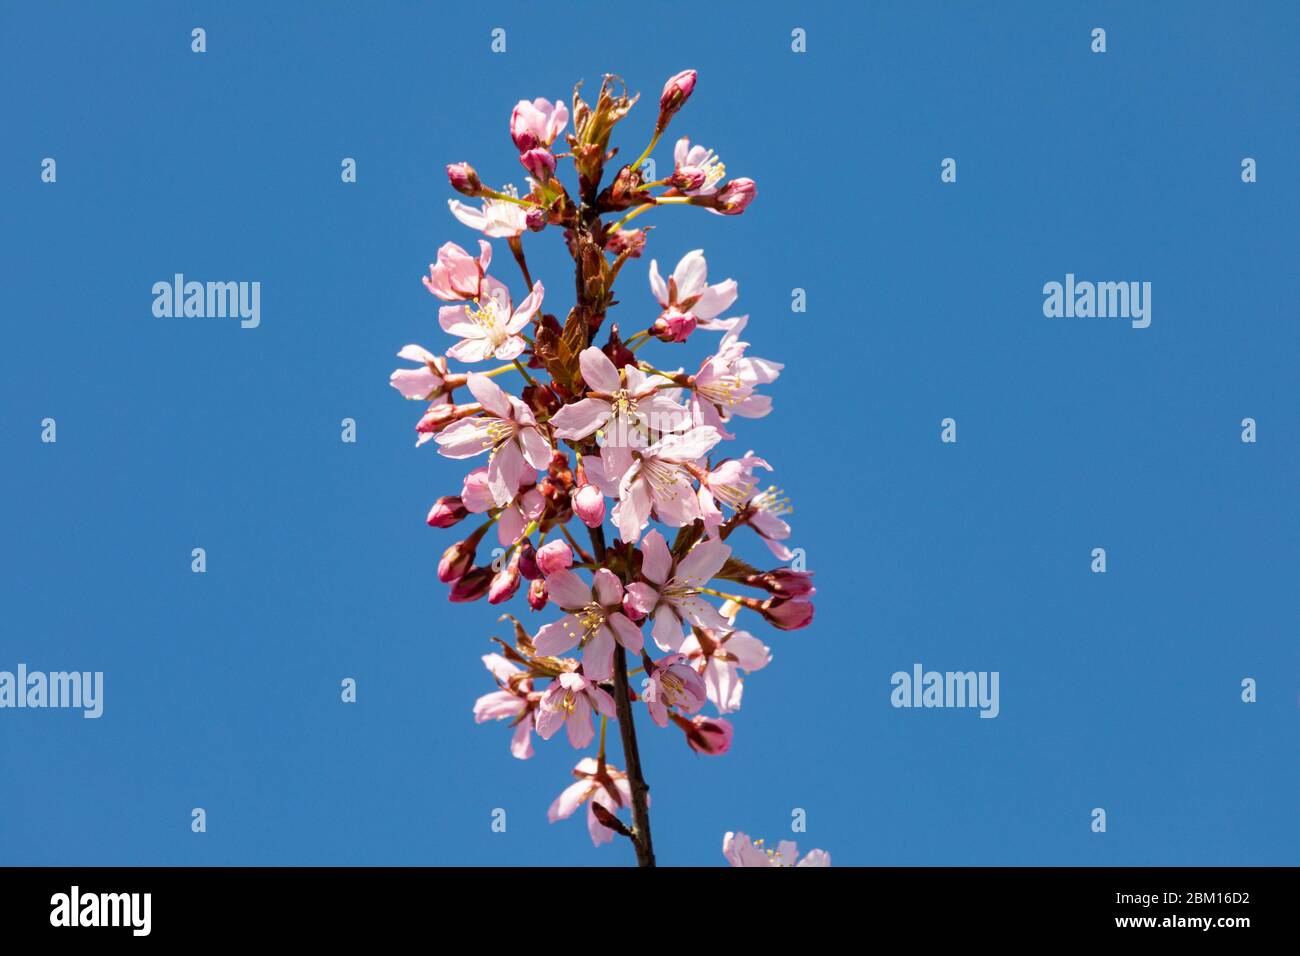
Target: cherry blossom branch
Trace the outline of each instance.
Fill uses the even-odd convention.
[[[614,651],[614,682],[616,711],[624,755],[625,770],[632,793],[632,809],[634,826],[633,837],[639,867],[656,867],[648,810],[648,786],[643,776],[631,706],[625,648],[619,646]],[[605,543],[603,527],[588,528],[597,563],[605,562]]]

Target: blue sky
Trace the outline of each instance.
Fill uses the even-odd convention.
[[[6,572],[0,579],[0,669],[105,671],[105,715],[95,722],[68,711],[0,711],[0,864],[630,864],[625,842],[593,850],[580,819],[548,826],[544,812],[579,756],[559,737],[525,763],[508,756],[506,728],[471,722],[497,608],[449,605],[432,566],[453,535],[423,526],[429,503],[458,488],[462,467],[413,446],[415,412],[386,383],[403,343],[448,346],[419,278],[441,242],[476,238],[447,214],[444,163],[469,159],[490,184],[522,179],[506,131],[512,105],[617,71],[646,99],[615,136],[627,156],[640,151],[664,78],[691,65],[700,84],[672,131],[717,148],[732,174],[756,178],[760,197],[739,219],[680,209],[655,212],[649,256],[624,271],[616,319],[633,329],[654,316],[645,271],[703,247],[714,278],[736,277],[754,353],[786,363],[770,418],[743,423],[732,449],[765,454],[794,504],[793,527],[819,585],[816,624],[793,634],[756,626],[776,660],[750,679],[731,755],[707,760],[640,720],[660,862],[717,866],[725,830],[785,838],[794,807],[808,813],[801,846],[827,848],[838,864],[1293,864],[1297,862],[1297,555],[1300,542],[1295,241],[1299,9],[1290,4],[928,4],[699,6],[572,4],[559,13],[494,1],[444,15],[437,4],[6,4],[0,15],[0,77],[6,96],[0,170],[7,332],[0,360]],[[1002,712],[892,709],[890,675],[919,661],[928,669],[999,671]],[[262,323],[153,318],[151,284],[180,272],[196,280],[260,280]],[[1152,282],[1153,324],[1043,317],[1043,283],[1079,279]],[[563,309],[571,275],[556,233],[525,237],[531,263]],[[663,363],[698,361],[706,336],[676,351],[653,346]],[[358,680],[358,704],[339,703],[339,681]],[[1089,573],[1092,548],[1107,549],[1108,573]],[[358,183],[340,183],[341,158],[357,159]],[[190,833],[192,807],[207,809],[208,833]],[[190,573],[191,548],[206,548],[208,573]],[[942,418],[957,419],[958,443],[939,442]],[[356,445],[338,440],[343,417],[359,423]],[[192,27],[206,28],[208,53],[190,52]],[[1108,832],[1090,832],[1091,808],[1107,809]],[[489,52],[492,28],[507,29],[507,53]],[[957,183],[940,183],[942,158],[958,160]],[[57,419],[58,443],[40,443],[43,418]],[[1258,421],[1258,443],[1239,441],[1245,416]],[[39,181],[45,156],[57,159],[57,184]],[[1107,53],[1089,52],[1095,26],[1107,29]],[[1245,156],[1258,160],[1258,183],[1240,181]],[[1258,703],[1238,698],[1246,676],[1258,680]],[[807,30],[807,53],[790,51],[792,28]],[[807,290],[807,313],[790,312],[793,288]],[[507,809],[507,832],[489,829],[495,807]],[[771,564],[752,539],[741,554]]]

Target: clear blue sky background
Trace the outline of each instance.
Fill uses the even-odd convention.
[[[641,721],[660,861],[717,866],[725,830],[787,837],[793,807],[808,811],[801,845],[827,848],[838,864],[1293,864],[1297,862],[1297,558],[1300,541],[1296,301],[1298,7],[1291,3],[733,5],[465,4],[376,4],[13,4],[0,13],[0,221],[4,236],[3,467],[0,668],[104,670],[106,714],[0,711],[0,862],[16,864],[629,864],[626,844],[592,849],[580,818],[548,826],[544,813],[578,756],[558,738],[525,763],[508,756],[506,728],[471,722],[496,608],[448,605],[432,565],[453,537],[422,524],[432,499],[457,489],[462,467],[412,445],[416,413],[386,383],[403,343],[447,347],[419,278],[441,242],[476,238],[447,214],[444,162],[470,159],[490,183],[521,179],[506,128],[519,97],[568,97],[574,81],[619,71],[648,100],[619,131],[624,152],[639,152],[663,79],[688,65],[701,71],[696,94],[672,130],[719,149],[731,172],[758,180],[759,200],[738,220],[673,209],[655,215],[651,252],[664,264],[702,246],[715,278],[736,277],[756,354],[787,362],[770,418],[742,425],[735,449],[765,453],[795,505],[794,528],[820,586],[815,626],[789,635],[758,626],[776,661],[750,680],[732,754],[707,760]],[[1001,672],[1001,715],[891,709],[889,676],[913,665]],[[1041,286],[1065,276],[1153,282],[1153,325],[1043,318]],[[150,286],[179,272],[193,279],[261,281],[262,327],[243,331],[228,319],[154,319]],[[525,239],[553,309],[567,309],[568,264],[555,232]],[[616,318],[634,328],[652,316],[644,259],[627,268]],[[339,703],[342,677],[359,680],[359,703]],[[1090,550],[1107,548],[1109,573],[1089,573]],[[940,184],[940,159],[958,159],[958,183]],[[940,444],[939,421],[957,419],[959,443]],[[357,158],[359,183],[340,183],[342,157]],[[1244,676],[1259,680],[1259,703],[1238,700]],[[190,808],[207,809],[209,832],[190,833]],[[1092,27],[1108,29],[1108,53],[1089,52]],[[704,336],[664,359],[696,362]],[[58,159],[58,184],[38,180],[44,156]],[[1259,183],[1240,182],[1243,156],[1258,159]],[[190,53],[192,27],[207,28],[208,53]],[[44,417],[58,419],[58,444],[39,442]],[[1089,812],[1106,807],[1110,831],[1092,834]],[[1238,438],[1244,416],[1259,421],[1257,445]],[[343,417],[359,422],[355,446],[338,440]],[[807,29],[808,53],[790,52],[791,28]],[[808,313],[791,314],[792,288],[807,289]],[[209,572],[191,574],[190,549],[202,546]],[[488,51],[496,26],[507,29],[508,53]],[[507,833],[490,832],[494,807],[508,810]]]

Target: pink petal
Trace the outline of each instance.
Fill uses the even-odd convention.
[[[547,590],[551,600],[561,607],[567,609],[581,609],[593,601],[592,589],[574,572],[566,569],[554,573],[546,577]]]
[[[578,644],[582,629],[576,618],[571,615],[567,615],[558,621],[543,626],[534,637],[534,647],[539,655],[549,657],[565,653]]]
[[[607,680],[613,675],[613,656],[615,645],[614,637],[608,626],[602,626],[586,644],[582,660],[584,674],[593,681]]]
[[[488,377],[477,373],[469,373],[467,383],[469,389],[477,401],[482,404],[485,409],[499,418],[506,419],[511,418],[511,407],[505,392]]]
[[[617,369],[612,362],[598,347],[593,346],[584,350],[578,357],[583,378],[588,386],[598,391],[611,394],[623,387]]]
[[[593,579],[593,592],[597,602],[603,606],[612,606],[621,602],[623,595],[623,589],[621,583],[616,575],[607,569],[601,568],[594,572]]]
[[[610,413],[610,404],[605,399],[587,398],[577,402],[563,406],[550,420],[557,437],[569,439],[581,439],[593,433],[605,423]]]
[[[641,572],[644,577],[655,584],[661,586],[667,581],[672,567],[672,556],[664,538],[658,530],[652,530],[646,534],[641,546],[643,557]]]

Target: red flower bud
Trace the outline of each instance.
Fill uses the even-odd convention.
[[[487,593],[494,577],[494,573],[490,567],[476,567],[471,569],[452,585],[449,595],[449,600],[458,603],[469,602],[479,600]]]
[[[688,745],[698,753],[712,756],[725,754],[730,748],[735,730],[729,721],[720,717],[709,717],[702,715],[689,719],[673,713],[671,719],[684,731]]]
[[[685,104],[693,91],[697,78],[697,72],[693,70],[685,70],[673,76],[666,82],[661,95],[658,128],[662,130],[667,124],[669,119]]]
[[[814,615],[814,605],[809,601],[797,598],[789,599],[772,597],[762,603],[759,608],[763,616],[774,626],[782,630],[796,630],[810,625]]]
[[[441,528],[451,527],[465,517],[469,513],[458,496],[444,496],[439,498],[429,512],[427,519],[427,524],[432,527]]]
[[[475,170],[467,163],[461,162],[447,165],[446,170],[452,188],[458,192],[467,196],[476,197],[482,194],[482,184]]]
[[[499,604],[513,597],[520,585],[521,576],[519,564],[521,556],[517,550],[514,556],[507,566],[493,576],[488,591],[488,600],[490,604]]]
[[[548,599],[548,594],[545,581],[542,577],[530,582],[527,598],[529,606],[535,611],[540,611],[547,605]]]
[[[756,185],[752,179],[744,178],[739,178],[730,181],[717,193],[712,196],[712,201],[707,207],[721,215],[738,215],[744,212],[756,196]]]
[[[530,540],[526,539],[519,549],[519,570],[523,577],[531,582],[540,578],[542,574],[536,560],[536,553]]]
[[[528,171],[532,177],[542,184],[548,182],[556,170],[556,159],[549,150],[544,148],[534,148],[521,153],[519,158],[521,163]]]

